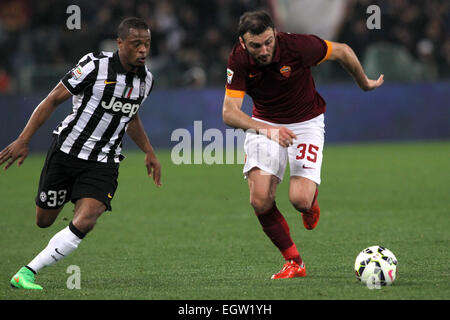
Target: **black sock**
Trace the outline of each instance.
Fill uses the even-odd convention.
[[[75,234],[78,238],[83,239],[86,235],[87,234],[82,232],[73,225],[72,220],[69,224],[69,228],[72,233]]]

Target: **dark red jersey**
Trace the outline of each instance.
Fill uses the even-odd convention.
[[[302,122],[313,118],[325,112],[326,103],[316,90],[310,67],[319,64],[328,58],[332,50],[330,42],[313,35],[294,34],[278,32],[276,36],[275,50],[272,62],[266,66],[259,66],[239,42],[235,45],[228,59],[227,73],[226,94],[232,97],[243,97],[246,92],[253,100],[253,117],[271,122],[284,124]]]

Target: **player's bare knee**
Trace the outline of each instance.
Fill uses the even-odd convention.
[[[49,222],[47,218],[46,220],[45,217],[40,214],[38,213],[40,212],[36,212],[36,225],[41,228],[44,228],[49,227],[52,223]]]
[[[57,209],[51,210],[43,209],[37,206],[36,209],[36,225],[41,228],[46,228],[52,225],[61,210],[62,209]]]
[[[46,228],[51,226],[55,220],[55,218],[51,216],[45,215],[36,215],[36,225],[41,228]]]
[[[290,201],[291,203],[297,210],[302,212],[310,210],[312,206],[312,199],[308,198],[310,197],[297,196],[295,197],[290,197]]]
[[[37,217],[36,220],[36,225],[41,228],[46,228],[52,225],[53,223],[53,221],[49,221],[44,219],[41,219]]]

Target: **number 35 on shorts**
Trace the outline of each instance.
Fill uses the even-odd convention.
[[[315,145],[311,144],[306,144],[302,143],[304,144],[298,144],[297,146],[298,152],[296,156],[296,160],[301,160],[305,159],[311,162],[316,163],[318,155],[317,153],[319,149],[319,147]]]
[[[40,194],[40,198],[41,202],[46,203],[48,207],[54,207],[61,206],[65,203],[67,192],[67,190],[63,189],[61,190],[48,190],[47,192],[43,191]]]

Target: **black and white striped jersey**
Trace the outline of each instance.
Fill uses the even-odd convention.
[[[82,159],[101,162],[118,163],[124,158],[121,154],[122,146],[122,139],[128,124],[151,91],[154,83],[153,76],[146,66],[140,67],[137,73],[126,72],[120,62],[118,52],[101,52],[96,54],[90,53],[81,58],[77,65],[61,79],[62,84],[73,94],[73,111],[58,126],[53,133],[58,135],[58,145],[60,150],[66,153]]]

